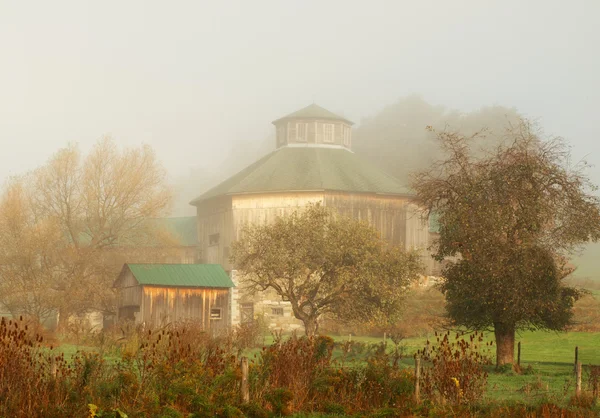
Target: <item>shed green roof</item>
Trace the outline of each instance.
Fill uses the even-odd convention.
[[[317,119],[334,120],[338,120],[343,121],[351,125],[353,124],[353,122],[326,109],[313,103],[313,104],[273,121],[273,125],[289,119]]]
[[[124,269],[128,268],[132,273],[138,282],[143,285],[190,287],[227,288],[235,287],[232,281],[221,265],[215,264],[125,264]]]
[[[254,193],[296,191],[339,191],[361,193],[372,193],[390,195],[410,195],[411,193],[398,179],[382,171],[375,165],[361,158],[352,152],[341,147],[297,146],[287,146],[274,151],[218,185],[192,201],[191,205],[196,205],[202,201],[216,196]]]

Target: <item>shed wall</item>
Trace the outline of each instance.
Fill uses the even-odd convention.
[[[129,269],[121,276],[118,286],[117,303],[117,320],[126,319],[135,320],[139,312],[142,301],[142,289]]]
[[[229,321],[229,289],[187,288],[150,286],[142,286],[142,300],[139,318],[137,322],[142,322],[154,326],[161,326],[169,323],[192,320],[201,322],[205,329],[219,330],[227,328]],[[212,308],[220,308],[220,319],[210,319]]]

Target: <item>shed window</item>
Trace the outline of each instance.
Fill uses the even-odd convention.
[[[323,124],[323,142],[329,143],[333,143],[334,141],[335,124]]]
[[[221,308],[211,308],[210,313],[210,319],[213,320],[218,320],[222,319],[222,312]]]
[[[213,234],[209,235],[209,246],[215,246],[219,244],[220,236],[219,232],[215,234]]]
[[[282,316],[284,315],[284,311],[283,308],[271,308],[271,314],[275,316]]]

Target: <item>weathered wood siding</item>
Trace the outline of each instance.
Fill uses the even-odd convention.
[[[174,322],[190,320],[200,321],[206,329],[224,329],[228,326],[229,316],[229,289],[187,288],[171,287],[143,286],[142,293],[142,303],[138,322],[143,322],[155,326],[159,326]],[[211,319],[211,312],[212,308],[220,308],[220,319]]]
[[[301,208],[306,208],[309,204],[319,203],[324,204],[324,192],[298,192],[296,193],[287,193],[234,196],[232,200],[233,224],[233,239],[238,240],[245,225],[252,225],[267,224],[272,222],[278,217],[286,216]]]
[[[200,321],[206,329],[223,329],[228,326],[230,313],[229,308],[230,290],[226,288],[222,289],[193,288],[147,286],[140,286],[131,271],[126,271],[119,279],[117,286],[118,295],[117,299],[118,319],[130,319],[138,323],[145,323],[151,326],[160,326],[173,322],[189,320]],[[221,308],[221,319],[210,319],[211,308]]]
[[[309,202],[323,202],[323,193],[301,192],[297,193],[281,193],[265,195],[259,194],[252,194],[212,199],[199,205],[197,210],[199,239],[201,252],[201,262],[221,264],[227,272],[232,268],[229,261],[230,250],[232,242],[240,238],[241,232],[245,224],[262,224],[271,222],[278,216],[284,216],[300,208],[307,206]],[[215,237],[218,233],[219,240],[218,244],[210,244],[211,236]]]
[[[232,242],[241,238],[241,234],[245,225],[267,224],[279,217],[288,215],[294,211],[305,207],[310,203],[320,203],[335,210],[345,216],[366,221],[381,233],[382,238],[393,245],[400,245],[410,249],[421,249],[424,254],[423,259],[429,273],[432,267],[429,255],[426,251],[430,243],[427,223],[423,223],[416,206],[405,197],[352,193],[314,191],[316,192],[294,192],[240,195],[223,198],[212,199],[201,204],[198,209],[199,240],[201,244],[202,263],[219,263],[229,272],[232,268],[228,260]],[[210,235],[219,234],[219,244],[209,245]]]
[[[332,192],[328,192],[325,196],[325,206],[333,209],[342,215],[368,222],[371,226],[380,231],[382,239],[394,245],[406,245],[406,241],[407,231],[406,227],[407,215],[406,211],[407,205],[407,200],[401,197],[388,197],[371,194],[355,194]]]
[[[131,271],[126,271],[120,278],[119,282],[117,285],[118,290],[117,297],[117,319],[135,319],[137,315],[136,312],[138,312],[142,302],[142,288],[134,277]]]
[[[216,264],[221,264],[227,270],[229,254],[229,250],[233,233],[232,213],[231,204],[232,198],[227,196],[211,199],[198,206],[197,211],[198,238],[200,249],[200,259],[203,263]],[[210,243],[210,237],[218,234],[218,243]]]

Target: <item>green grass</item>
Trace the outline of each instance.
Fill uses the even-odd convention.
[[[521,367],[529,370],[524,374],[516,374],[512,372],[498,373],[493,365],[487,368],[489,375],[486,399],[493,400],[518,401],[530,403],[536,403],[543,399],[549,399],[558,404],[566,404],[573,393],[575,388],[574,359],[575,346],[579,346],[579,360],[585,366],[592,364],[600,366],[600,333],[591,333],[577,332],[563,333],[536,331],[527,331],[519,333],[516,337],[516,342],[521,342]],[[413,355],[418,349],[422,349],[426,342],[427,338],[410,338],[403,341],[406,351],[406,356],[401,363],[407,367],[414,367]],[[358,337],[352,336],[351,341],[373,344],[381,343],[384,338],[364,337]],[[348,341],[348,336],[331,336],[336,341],[341,342]],[[341,350],[336,349],[333,356],[339,359],[342,355]],[[357,357],[354,364],[360,364],[365,360]],[[486,334],[486,340],[494,339],[492,334]],[[515,363],[517,359],[517,348],[515,343]],[[490,354],[495,356],[495,345]],[[435,342],[435,336],[431,336],[430,341]],[[584,388],[586,376],[584,372],[583,383]]]
[[[486,398],[492,400],[523,401],[529,403],[535,403],[542,399],[550,399],[559,404],[565,404],[574,392],[575,381],[574,374],[574,347],[579,346],[579,359],[583,365],[600,365],[600,333],[591,333],[577,332],[563,333],[534,331],[526,331],[517,335],[516,341],[521,343],[521,368],[530,368],[528,374],[497,373],[493,366],[488,367],[489,377]],[[403,340],[402,344],[405,348],[405,357],[401,362],[405,367],[414,368],[413,354],[419,349],[423,348],[427,338],[410,338]],[[78,346],[71,344],[62,344],[58,349],[65,353],[65,357],[69,357],[79,350],[94,350],[94,347]],[[369,344],[381,343],[383,338],[352,336],[351,341]],[[365,359],[363,354],[351,359],[348,365],[364,364]],[[246,354],[250,359],[257,358],[261,348],[247,350]],[[337,342],[348,341],[348,336],[331,336]],[[340,359],[344,353],[337,347],[334,351],[334,358]],[[264,338],[264,342],[267,346],[273,343],[273,338],[269,336]],[[489,333],[486,340],[494,337]],[[430,341],[435,342],[435,337],[431,336]],[[389,340],[388,350],[393,346]],[[116,359],[107,357],[108,362]],[[517,357],[515,345],[515,362]],[[494,348],[490,354],[495,355]],[[584,372],[584,388],[586,377]]]

